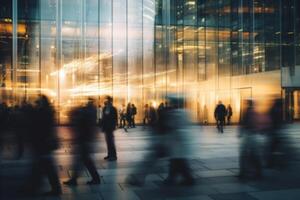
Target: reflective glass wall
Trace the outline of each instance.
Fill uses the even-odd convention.
[[[262,102],[267,100],[267,98],[281,95],[281,68],[288,68],[291,74],[298,68],[296,61],[300,56],[297,51],[298,41],[300,27],[298,23],[300,19],[299,2],[295,0],[284,1],[276,0],[157,0],[157,5],[155,49],[156,54],[155,67],[159,70],[167,72],[157,77],[156,82],[163,83],[161,90],[168,92],[178,91],[184,93],[186,101],[185,106],[193,111],[194,121],[203,122],[214,122],[214,107],[220,99],[225,105],[231,104],[234,113],[233,121],[238,122],[243,111],[242,101],[251,97]]]
[[[143,105],[150,102],[156,105],[164,100],[165,95],[172,93],[184,94],[186,107],[192,111],[193,119],[198,122],[214,122],[213,111],[216,103],[221,100],[226,104],[232,104],[234,113],[233,121],[237,122],[243,109],[241,103],[245,98],[264,98],[268,95],[281,95],[281,86],[294,88],[300,79],[299,60],[300,16],[298,0],[122,0],[1,0],[0,9],[0,90],[1,100],[13,105],[25,100],[31,101],[39,94],[44,93],[50,97],[58,112],[57,118],[59,123],[67,122],[67,113],[69,109],[82,103],[88,97],[93,97],[103,104],[104,95],[113,95],[115,106],[119,107],[129,102],[136,104],[138,108],[138,121],[142,118]]]
[[[114,98],[114,103],[118,107],[129,102],[137,104],[139,119],[142,115],[143,104],[155,101],[154,68],[154,36],[155,0],[1,0],[0,11],[1,26],[0,30],[1,42],[0,46],[1,90],[1,101],[5,101],[12,105],[19,103],[24,100],[31,101],[39,94],[43,93],[49,96],[58,111],[57,119],[59,123],[67,123],[67,114],[70,108],[81,104],[88,97],[92,97],[102,104],[105,96],[111,94]]]

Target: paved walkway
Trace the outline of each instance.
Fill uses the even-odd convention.
[[[293,152],[294,156],[288,169],[283,171],[273,170],[264,170],[264,179],[260,181],[254,181],[240,182],[236,177],[238,170],[238,150],[239,146],[238,127],[233,126],[225,128],[224,134],[218,134],[213,126],[202,127],[198,126],[191,127],[191,132],[188,136],[189,140],[185,141],[183,146],[178,147],[184,150],[188,147],[192,149],[193,153],[189,157],[193,173],[196,179],[196,184],[193,186],[165,186],[161,183],[166,176],[168,163],[167,160],[163,160],[153,169],[153,173],[148,176],[144,187],[133,187],[124,183],[127,175],[133,172],[139,177],[139,172],[133,170],[147,164],[147,161],[142,161],[146,154],[154,150],[147,144],[158,138],[144,131],[139,127],[135,129],[130,129],[128,133],[118,129],[116,136],[116,140],[118,151],[118,162],[107,162],[103,160],[106,150],[103,135],[99,133],[99,137],[95,143],[97,147],[93,155],[96,161],[97,167],[101,176],[102,182],[100,186],[88,186],[84,183],[90,179],[86,171],[80,176],[78,187],[71,187],[63,186],[63,195],[60,197],[38,197],[29,199],[49,200],[60,199],[112,200],[116,199],[125,200],[171,199],[184,200],[259,200],[299,200],[300,198],[300,125],[296,124],[288,127],[285,131],[290,143],[293,147]],[[30,164],[27,154],[20,160],[13,160],[12,146],[5,146],[0,164],[1,190],[1,199],[26,199],[16,197],[16,189],[23,181]],[[70,174],[72,153],[72,143],[70,130],[65,127],[59,127],[58,130],[62,143],[61,147],[56,153],[57,162],[61,181],[67,180]],[[49,185],[45,184],[45,191],[49,190]]]

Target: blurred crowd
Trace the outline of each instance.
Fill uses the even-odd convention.
[[[17,145],[16,158],[22,157],[25,148],[30,149],[32,162],[31,169],[31,174],[21,189],[21,194],[38,194],[41,188],[42,179],[47,177],[52,189],[46,195],[59,195],[62,191],[53,154],[55,150],[59,148],[59,141],[55,129],[55,110],[46,96],[40,95],[32,105],[24,101],[19,105],[10,108],[4,103],[0,104],[0,147],[11,137]],[[164,182],[169,185],[178,184],[191,185],[195,182],[186,156],[190,154],[188,148],[183,151],[181,147],[188,136],[189,128],[191,121],[188,111],[184,107],[184,98],[177,95],[170,95],[156,108],[151,104],[145,104],[143,112],[143,127],[156,136],[157,140],[150,141],[151,149],[156,149],[143,158],[149,164],[133,171],[126,179],[127,183],[134,185],[143,185],[147,176],[153,169],[157,162],[161,159],[168,159],[169,163],[168,175]],[[257,112],[255,100],[248,100],[244,102],[245,111],[241,117],[239,138],[240,136],[240,172],[238,177],[244,180],[251,178],[259,179],[263,177],[263,167],[284,169],[287,165],[288,160],[291,153],[284,134],[283,108],[282,99],[274,99],[268,112]],[[70,121],[74,136],[74,140],[77,145],[72,146],[78,156],[74,156],[70,179],[62,183],[71,186],[76,186],[78,178],[84,166],[89,171],[91,179],[87,184],[101,184],[100,176],[91,154],[94,142],[100,129],[104,132],[107,149],[107,155],[104,159],[112,162],[118,160],[114,132],[117,127],[125,129],[136,127],[135,118],[137,110],[134,104],[128,103],[127,106],[123,105],[118,110],[113,104],[113,97],[107,96],[103,105],[96,106],[94,99],[89,99],[84,105],[73,108],[69,114]],[[217,128],[222,134],[226,116],[228,125],[233,112],[230,104],[226,108],[220,101],[216,107],[214,114],[217,122]],[[141,176],[134,176],[138,172]]]

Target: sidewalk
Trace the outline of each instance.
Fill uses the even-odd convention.
[[[118,154],[118,162],[108,162],[102,160],[106,153],[106,148],[103,135],[99,133],[99,139],[94,143],[98,146],[93,154],[98,169],[101,176],[102,182],[100,186],[88,186],[84,183],[90,179],[86,171],[80,176],[78,187],[71,187],[63,186],[63,195],[60,197],[37,197],[32,199],[48,200],[61,199],[111,200],[116,199],[133,200],[137,199],[146,200],[150,199],[215,200],[270,200],[300,200],[300,153],[300,125],[296,124],[288,127],[286,133],[289,137],[294,147],[295,158],[291,162],[289,169],[284,171],[272,170],[264,170],[264,179],[260,181],[254,181],[240,182],[236,176],[238,172],[239,165],[238,160],[239,138],[237,137],[238,131],[238,127],[234,126],[226,127],[223,134],[218,134],[214,127],[210,126],[201,127],[199,126],[193,126],[189,135],[189,140],[185,141],[184,146],[178,147],[184,150],[187,146],[193,149],[193,154],[188,157],[190,161],[193,173],[197,183],[193,186],[165,186],[161,183],[167,174],[168,164],[168,160],[163,160],[153,169],[153,173],[148,176],[144,187],[133,187],[124,183],[125,178],[129,174],[138,166],[142,167],[148,163],[142,160],[146,154],[153,150],[148,145],[150,140],[155,140],[159,138],[144,131],[139,127],[135,129],[129,129],[128,134],[121,130],[116,131],[116,139]],[[16,188],[21,184],[25,177],[30,166],[29,160],[27,155],[21,160],[6,159],[2,159],[0,163],[1,191],[1,200],[20,199],[29,199],[27,198],[16,198]],[[60,149],[56,151],[56,155],[60,178],[61,182],[69,178],[71,166],[72,150],[72,143],[70,131],[67,127],[59,127],[58,129],[62,144]],[[10,154],[13,148],[9,146],[5,148],[5,155]],[[46,185],[44,189],[47,191],[50,187]],[[138,170],[135,175],[139,176]]]

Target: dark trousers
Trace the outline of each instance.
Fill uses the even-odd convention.
[[[105,137],[107,146],[108,156],[108,157],[112,158],[116,158],[117,156],[116,152],[115,141],[113,131],[105,131]]]
[[[184,178],[184,181],[190,182],[194,180],[190,170],[188,162],[187,163],[186,159],[180,158],[179,158],[170,159],[169,171],[168,180],[168,181],[172,182],[175,181],[177,176],[180,175]]]
[[[225,119],[220,118],[218,119],[217,120],[217,127],[219,131],[219,132],[223,133],[223,128],[225,121]]]
[[[126,117],[122,116],[120,118],[120,122],[119,127],[121,128],[125,127],[126,123]]]
[[[100,180],[100,177],[98,173],[94,163],[90,156],[89,152],[90,150],[88,144],[81,144],[81,145],[79,148],[80,160],[74,160],[74,173],[72,177],[72,179],[77,179],[81,170],[81,164],[82,164],[86,167],[92,178],[92,179],[97,181]]]
[[[132,127],[135,128],[135,116],[133,115],[131,120],[132,124]]]
[[[46,175],[53,191],[59,191],[61,190],[61,186],[59,180],[56,167],[53,160],[52,156],[48,155],[44,156],[36,156],[33,162],[32,175],[30,182],[32,182],[31,186],[30,186],[32,191],[37,191],[41,184],[44,175]]]

